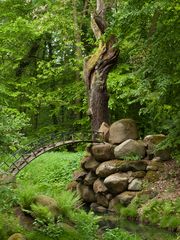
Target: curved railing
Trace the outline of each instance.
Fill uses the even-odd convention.
[[[97,142],[103,142],[103,133],[98,132],[94,132],[93,134],[89,132],[81,133],[70,132],[66,132],[56,133],[54,132],[38,140],[32,142],[25,145],[20,149],[19,149],[11,155],[13,159],[9,165],[10,160],[8,160],[0,164],[0,169],[5,166],[6,170],[4,171],[0,170],[5,174],[10,174],[8,173],[15,175],[17,174],[25,167],[36,158],[46,152],[51,150],[65,145],[69,145],[82,142],[86,142],[90,143]]]

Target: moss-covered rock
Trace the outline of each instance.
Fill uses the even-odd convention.
[[[33,204],[38,205],[44,206],[45,207],[51,212],[52,216],[56,217],[60,214],[60,210],[59,206],[57,202],[54,198],[44,195],[39,195],[35,197],[33,201]]]
[[[137,171],[145,171],[147,166],[147,162],[142,160],[140,161],[129,161],[113,160],[109,160],[111,161],[107,161],[100,164],[96,170],[96,174],[101,177],[106,177],[114,173],[120,172]]]
[[[26,240],[26,238],[20,233],[16,233],[12,235],[7,239],[10,240]]]
[[[159,172],[158,171],[154,171],[151,170],[147,171],[147,173],[144,179],[148,181],[149,182],[155,182],[159,180],[160,176]]]
[[[146,172],[144,171],[135,171],[137,172],[133,172],[131,173],[131,177],[136,178],[144,178],[146,174]]]

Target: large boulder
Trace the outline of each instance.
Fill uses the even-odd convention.
[[[104,184],[103,180],[98,178],[94,183],[93,185],[93,189],[95,193],[106,193],[108,190],[106,186]]]
[[[124,172],[131,171],[145,171],[147,166],[147,162],[143,160],[138,160],[140,161],[122,161],[122,163],[120,167],[119,168],[120,170]]]
[[[123,159],[127,157],[130,157],[128,158],[135,156],[133,157],[143,158],[145,155],[146,154],[145,147],[144,143],[141,141],[137,141],[132,139],[128,139],[119,145],[115,147],[114,152],[116,158],[119,159]]]
[[[100,164],[96,170],[96,174],[101,177],[106,177],[110,175],[111,174],[118,172],[120,167],[123,162],[124,161],[116,160],[109,160],[111,161],[106,161]]]
[[[56,200],[51,197],[44,195],[38,195],[34,198],[33,203],[37,205],[41,205],[48,208],[51,213],[54,217],[57,217],[60,213],[60,209]]]
[[[120,172],[135,171],[145,171],[147,166],[147,162],[142,160],[138,161],[127,161],[113,160],[109,160],[111,161],[107,161],[100,164],[96,170],[96,174],[101,177],[106,177],[114,173]]]
[[[84,185],[80,183],[77,185],[77,191],[80,196],[84,201],[89,202],[95,202],[96,200],[95,195],[91,187]]]
[[[96,160],[101,162],[104,161],[114,159],[114,146],[108,143],[104,143],[106,144],[97,144],[93,145],[91,150],[92,152],[92,154]]]
[[[110,127],[107,123],[103,122],[100,127],[98,131],[102,137],[102,141],[103,140],[106,142],[110,141],[109,140],[109,129]]]
[[[116,194],[120,193],[126,190],[128,185],[128,175],[124,173],[120,174],[121,173],[116,173],[111,175],[106,178],[105,177],[104,183],[105,185],[111,193]]]
[[[168,149],[160,150],[156,150],[157,145],[162,142],[162,141],[166,139],[166,136],[162,134],[157,134],[155,135],[148,135],[143,139],[145,140],[143,140],[147,148],[147,153],[149,157],[149,159],[151,159],[155,156],[156,157],[161,157],[159,158],[163,161],[171,159],[170,158],[170,150]]]
[[[81,161],[81,167],[86,170],[91,171],[95,171],[99,164],[100,163],[96,161],[94,157],[90,155],[91,156],[88,156],[84,157]]]
[[[26,240],[26,238],[20,233],[15,233],[9,237],[8,240]]]
[[[141,191],[142,189],[142,181],[143,180],[139,179],[136,178],[132,180],[128,187],[128,190],[133,191]]]
[[[122,119],[120,120],[115,122],[110,126],[109,135],[109,142],[113,144],[119,144],[123,142],[128,139],[136,139],[138,138],[138,134],[136,124],[134,120],[130,119]]]

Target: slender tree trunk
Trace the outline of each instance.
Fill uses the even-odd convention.
[[[102,122],[109,122],[108,97],[107,88],[106,84],[107,76],[111,68],[117,60],[119,53],[118,49],[115,48],[114,45],[116,41],[115,37],[111,36],[108,41],[104,42],[101,39],[101,38],[105,31],[107,25],[105,21],[105,6],[103,0],[97,0],[97,7],[95,13],[92,14],[91,19],[91,26],[95,36],[98,41],[99,39],[99,45],[94,54],[93,54],[85,61],[84,68],[84,77],[88,92],[89,106],[88,114],[91,119],[91,123],[92,131],[97,131],[99,128]]]

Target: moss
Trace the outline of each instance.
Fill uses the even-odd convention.
[[[136,171],[138,172],[133,172],[131,176],[137,178],[141,178],[145,177],[146,174],[145,171]]]
[[[97,63],[97,62],[100,58],[100,57],[103,53],[105,49],[106,45],[104,44],[100,44],[98,48],[96,50],[94,54],[92,54],[86,62],[85,65],[85,70],[88,75],[89,75],[89,74],[93,69]]]
[[[158,172],[156,171],[149,170],[146,175],[145,177],[145,181],[146,180],[149,182],[154,182],[160,179],[158,178],[160,177]]]

